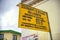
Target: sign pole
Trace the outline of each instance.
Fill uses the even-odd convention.
[[[48,13],[47,15],[48,21],[49,29],[50,39],[53,40],[52,35],[52,34],[49,22]]]
[[[50,39],[53,40],[52,37],[51,28],[49,33],[50,35]]]

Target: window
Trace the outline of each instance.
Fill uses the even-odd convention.
[[[13,40],[17,40],[17,35],[13,35]]]
[[[3,40],[4,39],[4,35],[2,34],[0,34],[0,40]]]

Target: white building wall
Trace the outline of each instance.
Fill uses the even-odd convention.
[[[60,33],[59,28],[60,30],[59,23],[60,23],[59,20],[60,8],[59,6],[60,4],[59,5],[60,0],[51,0],[47,1],[47,2],[36,7],[37,8],[38,8],[47,12],[48,12],[49,19],[50,23],[50,26],[52,31],[53,39],[56,40],[60,40],[59,36],[60,38]]]

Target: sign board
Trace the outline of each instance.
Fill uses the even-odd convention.
[[[49,32],[49,25],[48,21],[47,12],[45,12],[41,10],[35,8],[25,4],[19,4],[19,13],[18,26],[19,28],[23,28],[28,29],[37,30]]]

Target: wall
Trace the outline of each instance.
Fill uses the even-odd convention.
[[[59,23],[59,16],[60,12],[59,9],[60,11],[59,4],[59,0],[48,0],[47,2],[36,7],[37,8],[45,11],[48,12],[49,20],[52,33],[53,39],[54,40],[60,40],[60,39],[59,36],[60,38],[60,33],[59,28],[60,30]]]
[[[13,35],[15,34],[9,33],[4,33],[4,39],[7,40],[5,39],[9,40],[13,40]],[[20,40],[20,35],[17,35],[17,40]]]
[[[20,38],[20,35],[17,35],[17,40],[20,40],[21,36]]]
[[[9,40],[12,40],[13,37],[11,33],[4,33],[4,39],[7,40],[5,39]]]

